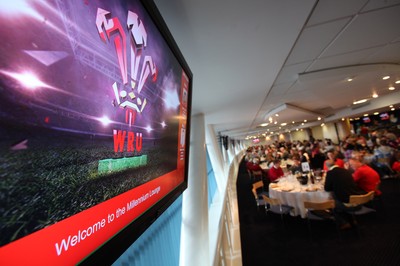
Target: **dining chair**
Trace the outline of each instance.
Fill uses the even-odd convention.
[[[306,214],[307,222],[310,238],[312,240],[311,220],[318,221],[331,221],[335,223],[337,232],[340,238],[340,232],[337,221],[336,222],[334,210],[335,206],[335,201],[333,200],[326,200],[328,201],[319,202],[305,201],[304,203],[304,207],[306,210]]]
[[[363,215],[371,213],[376,213],[376,209],[370,208],[366,206],[365,205],[373,200],[375,192],[371,191],[366,194],[362,195],[351,195],[349,198],[349,203],[345,203],[344,205],[348,208],[347,213],[351,214],[352,215],[353,223],[357,231],[358,236],[360,236],[360,230],[357,219],[356,218],[357,215]]]
[[[281,216],[281,220],[283,224],[285,226],[283,216],[286,215],[290,214],[290,213],[294,208],[294,207],[282,204],[279,199],[275,198],[270,198],[270,197],[266,195],[262,195],[262,197],[265,203],[265,207],[266,213],[272,212],[273,213],[278,214]]]
[[[360,195],[350,195],[349,199],[349,203],[345,203],[344,205],[349,208],[349,212],[353,215],[359,215],[376,212],[376,210],[372,208],[366,207],[365,204],[370,202],[374,199],[375,191],[371,191],[366,194]]]
[[[264,189],[264,184],[261,180],[254,183],[253,182],[252,188],[252,192],[255,198],[257,206],[260,206],[265,205],[264,199],[263,199],[262,195],[268,195],[268,191],[267,193]]]

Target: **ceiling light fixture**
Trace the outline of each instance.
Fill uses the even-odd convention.
[[[353,103],[354,105],[364,103],[369,99],[360,99],[362,100],[354,101]]]
[[[264,123],[259,126],[263,127],[268,126],[270,124],[268,123]]]
[[[396,87],[392,86],[387,89],[391,90],[395,90],[395,88]]]
[[[373,93],[372,96],[374,98],[378,98],[378,94],[377,93]]]
[[[386,80],[390,78],[390,76],[385,76],[381,78],[384,80]]]
[[[321,117],[316,118],[319,120],[321,120]]]
[[[348,83],[349,82],[353,81],[353,78],[347,78]]]
[[[374,115],[378,115],[380,113],[378,112],[374,112]]]
[[[395,84],[400,84],[400,80],[396,80],[398,81],[395,81]]]

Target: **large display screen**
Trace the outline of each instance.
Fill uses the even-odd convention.
[[[0,107],[0,265],[78,264],[98,251],[101,246],[115,238],[128,227],[147,227],[146,213],[155,208],[164,208],[172,194],[181,194],[187,185],[188,144],[192,74],[152,2],[135,0],[13,0],[0,3]]]

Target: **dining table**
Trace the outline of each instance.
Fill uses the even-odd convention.
[[[289,174],[277,180],[277,182],[271,183],[269,186],[269,196],[272,198],[276,198],[280,200],[281,204],[287,205],[293,207],[291,214],[293,216],[301,216],[302,218],[306,218],[306,210],[304,206],[304,201],[321,202],[332,199],[332,193],[324,190],[324,181],[322,180],[318,182],[313,183],[309,182],[306,184],[302,185],[294,175]]]

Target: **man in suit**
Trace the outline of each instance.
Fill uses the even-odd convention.
[[[350,209],[343,204],[349,202],[349,195],[359,195],[366,194],[366,192],[359,188],[356,184],[354,180],[350,171],[344,168],[338,167],[333,160],[327,160],[326,163],[329,170],[328,171],[326,177],[325,186],[325,190],[333,193],[333,196],[335,200],[335,209],[336,217],[341,229],[346,229],[351,227],[350,222],[352,222],[351,217],[352,216],[345,212]]]

